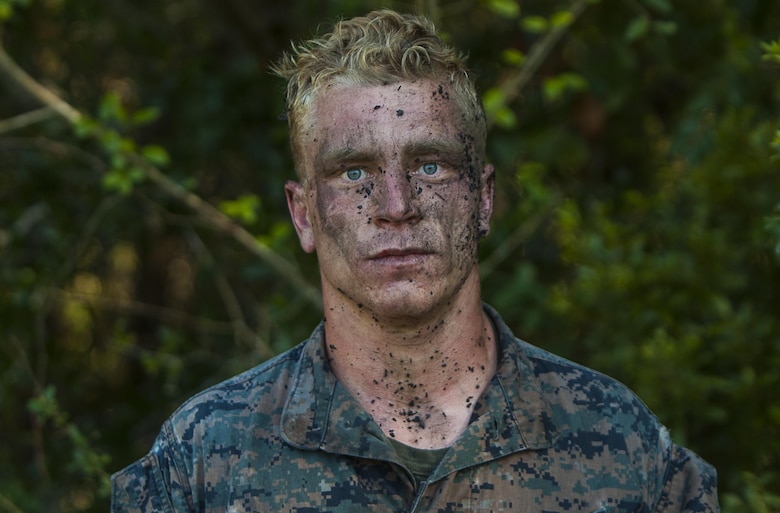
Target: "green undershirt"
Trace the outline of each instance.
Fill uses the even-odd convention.
[[[436,449],[421,449],[410,446],[389,438],[391,444],[403,464],[411,471],[418,483],[427,480],[431,474],[436,468],[444,455],[448,450],[448,448]]]

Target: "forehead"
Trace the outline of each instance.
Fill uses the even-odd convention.
[[[307,164],[315,165],[318,154],[342,146],[363,146],[375,148],[378,152],[389,143],[400,150],[407,144],[417,144],[422,140],[432,138],[450,138],[454,140],[468,140],[472,134],[454,98],[454,94],[446,84],[430,80],[421,80],[373,86],[356,85],[333,83],[312,100],[300,134]]]
[[[416,80],[377,85],[359,85],[335,82],[325,88],[314,103],[311,113],[337,117],[358,117],[369,115],[374,118],[377,113],[379,116],[391,114],[398,118],[409,118],[419,114],[429,115],[434,114],[452,115],[456,110],[456,102],[451,99],[449,86],[432,80]]]

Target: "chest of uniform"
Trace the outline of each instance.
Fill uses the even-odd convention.
[[[623,513],[643,511],[643,501],[637,487],[636,477],[604,461],[590,460],[587,465],[538,451],[529,451],[509,455],[490,462],[454,471],[441,479],[416,486],[409,472],[396,463],[319,453],[308,453],[305,457],[276,459],[277,464],[266,464],[262,470],[238,466],[231,468],[232,478],[216,482],[208,480],[201,491],[205,511],[257,512],[262,511],[309,513],[370,511],[375,512],[479,512],[564,513],[574,512]]]

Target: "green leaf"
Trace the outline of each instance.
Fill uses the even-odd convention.
[[[102,181],[103,186],[108,190],[119,191],[125,190],[125,185],[126,181],[122,175],[119,169],[113,169],[106,173],[103,178]]]
[[[104,150],[111,155],[121,150],[122,145],[122,138],[117,131],[113,130],[106,130],[101,133],[100,141],[103,146]]]
[[[115,191],[123,195],[128,195],[133,189],[135,185],[144,179],[145,174],[141,168],[136,166],[129,168],[114,168],[104,175],[103,180],[103,186],[108,190]]]
[[[550,19],[550,25],[554,28],[561,28],[570,26],[574,22],[574,18],[573,14],[569,11],[559,11],[554,14]]]
[[[761,47],[765,52],[762,56],[763,60],[772,62],[780,64],[780,39],[769,43],[761,43]]]
[[[506,129],[510,129],[515,127],[517,123],[515,112],[508,108],[509,107],[504,107],[496,112],[496,115],[494,119],[496,124],[501,127]]]
[[[517,67],[522,66],[525,61],[525,55],[519,50],[509,48],[511,49],[505,49],[502,53],[502,60],[506,63]]]
[[[520,6],[517,0],[489,0],[488,4],[490,9],[499,16],[510,19],[516,19],[520,14]]]
[[[130,138],[124,137],[120,139],[119,150],[123,152],[130,153],[134,152],[136,148],[136,142]]]
[[[162,146],[156,145],[149,145],[142,148],[141,153],[149,162],[157,166],[165,166],[171,161],[168,152]]]
[[[184,177],[179,179],[179,185],[187,190],[192,191],[196,189],[199,183],[196,177],[188,176],[190,177]]]
[[[572,73],[566,73],[543,80],[543,91],[546,99],[553,102],[558,100],[567,92],[575,92],[583,90],[587,88],[587,83],[584,78],[579,75]]]
[[[87,116],[81,116],[76,122],[74,126],[76,136],[80,138],[85,138],[94,135],[97,131],[99,129],[99,125],[97,121]]]
[[[137,166],[132,166],[128,171],[128,177],[133,184],[139,183],[144,179],[146,175],[142,168]]]
[[[664,13],[668,13],[672,11],[672,7],[668,0],[643,0],[648,6],[657,10]]]
[[[9,19],[13,13],[13,10],[10,4],[4,2],[0,2],[0,21],[4,21]]]
[[[121,102],[120,95],[112,90],[104,95],[99,107],[99,119],[108,122],[113,121],[118,122],[123,124],[127,118],[127,113]]]
[[[543,83],[543,92],[546,99],[553,102],[557,101],[563,95],[564,91],[564,84],[554,76],[553,78],[545,79]]]
[[[14,5],[26,7],[30,4],[30,0],[0,0],[0,21],[4,21],[10,19],[13,14]]]
[[[256,241],[266,247],[275,248],[286,247],[284,246],[289,240],[293,232],[291,224],[287,222],[279,222],[274,224],[268,233],[259,235],[256,237]]]
[[[772,141],[770,143],[770,147],[774,150],[774,154],[769,158],[772,160],[776,160],[780,159],[780,130],[777,130]]]
[[[516,124],[516,117],[513,111],[506,105],[506,97],[503,91],[498,88],[490,88],[483,95],[483,102],[487,116],[495,122],[499,126],[503,128],[513,128]]]
[[[55,419],[58,415],[59,409],[56,398],[56,391],[53,386],[49,386],[36,397],[30,399],[27,405],[29,411],[33,413],[43,420]]]
[[[258,195],[243,195],[234,200],[223,201],[219,205],[219,209],[227,216],[248,225],[254,224],[257,220],[257,210],[261,204]]]
[[[489,88],[483,95],[483,105],[487,112],[491,112],[496,110],[504,106],[506,102],[506,98],[504,92],[498,88]]]
[[[626,29],[624,36],[627,41],[632,42],[637,40],[644,36],[648,31],[650,27],[649,18],[645,16],[640,16],[635,18],[631,21]]]
[[[111,167],[117,169],[122,169],[126,167],[127,161],[126,155],[120,152],[118,152],[111,156]]]
[[[677,31],[677,24],[672,21],[657,21],[653,23],[653,29],[656,33],[667,36],[675,34]]]
[[[131,118],[131,123],[135,126],[141,126],[149,124],[155,121],[159,118],[160,113],[158,108],[154,107],[148,107],[135,112],[134,112]]]
[[[547,30],[549,26],[548,21],[544,17],[538,16],[528,16],[523,19],[521,25],[523,29],[530,33],[537,34],[543,33]]]
[[[0,21],[9,19],[13,13],[14,6],[20,6],[25,7],[30,4],[30,0],[0,0]]]

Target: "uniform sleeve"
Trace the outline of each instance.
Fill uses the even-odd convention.
[[[715,469],[693,452],[685,448],[672,444],[669,448],[669,456],[664,480],[664,484],[655,513],[720,513],[717,492],[717,477]]]
[[[111,513],[176,513],[193,511],[191,501],[186,500],[187,481],[182,479],[176,463],[176,455],[172,452],[168,437],[169,431],[165,425],[151,450],[146,456],[111,476]]]

